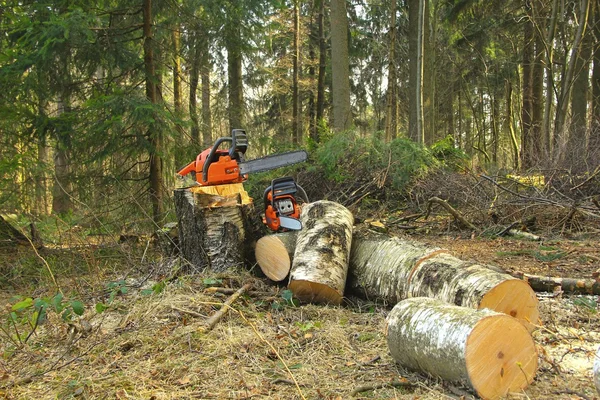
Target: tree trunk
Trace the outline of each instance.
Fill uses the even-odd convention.
[[[177,215],[179,242],[181,253],[185,260],[189,262],[189,272],[195,273],[207,269],[216,272],[222,272],[231,268],[241,267],[244,263],[248,244],[254,241],[257,231],[248,228],[253,224],[248,222],[257,215],[250,200],[241,183],[215,186],[197,186],[187,189],[178,189],[174,191],[175,210]]]
[[[354,218],[350,211],[340,204],[329,201],[318,201],[305,205],[302,210],[301,217],[303,228],[298,234],[290,276],[289,288],[300,301],[320,303],[340,304],[342,300],[347,276]]]
[[[52,212],[59,215],[63,215],[69,213],[72,209],[73,204],[71,200],[72,187],[70,175],[71,171],[69,159],[69,146],[71,131],[70,123],[62,122],[58,127],[57,131],[54,155],[54,182],[52,190]],[[70,112],[70,98],[66,88],[61,94],[57,106],[57,111],[59,118],[67,119],[63,114]]]
[[[162,171],[163,169],[161,153],[163,150],[163,143],[161,130],[156,128],[155,123],[150,121],[147,134],[150,145],[150,173],[149,177],[150,185],[150,200],[152,205],[154,222],[159,225],[163,215],[163,198],[164,196]],[[154,47],[151,28],[153,23],[152,20],[152,4],[151,0],[144,0],[143,7],[143,26],[144,48],[144,59],[146,90],[146,97],[153,105],[157,104],[159,96],[157,84],[158,78],[156,74],[154,58]]]
[[[561,159],[562,146],[566,139],[567,135],[565,126],[569,94],[573,84],[573,78],[575,71],[575,64],[581,41],[587,25],[589,10],[589,0],[580,0],[580,6],[578,18],[579,23],[575,38],[572,46],[568,64],[562,81],[560,93],[558,97],[553,138],[554,143],[555,155],[557,161]]]
[[[264,274],[270,279],[274,281],[283,281],[289,274],[291,268],[291,264],[296,246],[297,232],[291,231],[264,236],[257,241],[255,249],[255,257],[258,264]]]
[[[457,305],[474,308],[487,308],[510,315],[520,320],[530,329],[539,322],[538,301],[532,289],[523,281],[472,262],[463,261],[451,255],[445,250],[395,238],[376,236],[371,238],[367,237],[354,238],[350,261],[349,286],[370,298],[382,300],[392,305],[405,298],[422,296],[435,298]]]
[[[348,129],[352,126],[352,121],[350,101],[350,81],[348,35],[348,22],[346,4],[346,0],[331,0],[331,31],[332,65],[332,75],[333,119],[334,131],[343,131]]]
[[[202,109],[202,139],[203,149],[209,146],[213,143],[212,126],[211,97],[211,86],[210,77],[211,67],[209,43],[206,37],[202,37],[200,41],[201,60],[200,69],[202,90],[202,101],[201,105]]]
[[[524,169],[530,169],[534,164],[532,144],[532,125],[533,103],[533,70],[534,48],[534,28],[531,13],[531,0],[526,0],[527,13],[529,17],[524,23],[523,32],[522,75],[522,98],[521,121],[521,167]]]
[[[293,27],[294,31],[293,48],[294,53],[293,56],[293,68],[292,75],[293,73],[292,92],[293,101],[292,112],[292,142],[295,147],[301,142],[300,123],[300,114],[299,87],[300,39],[299,41],[300,33],[299,31],[300,27],[300,13],[298,4],[298,0],[294,0],[293,13]]]
[[[593,58],[592,87],[592,127],[596,128],[592,130],[591,134],[595,139],[594,141],[590,136],[590,143],[600,143],[600,47],[597,42],[594,47]],[[600,38],[600,4],[596,1],[594,4],[593,12],[594,16],[594,29],[593,34],[595,38]]]
[[[325,95],[325,86],[326,60],[327,52],[324,28],[324,20],[325,8],[324,4],[325,0],[320,0],[319,7],[319,11],[317,23],[318,25],[319,47],[319,65],[318,72],[317,93],[316,116],[316,130],[314,134],[315,143],[320,143],[319,125],[320,126],[324,117]]]
[[[239,27],[235,26],[229,28],[227,35],[226,45],[228,66],[229,107],[229,120],[230,130],[243,127],[243,116],[244,112],[243,99],[242,61],[242,55],[240,51],[240,46]]]
[[[183,112],[182,99],[182,89],[181,78],[182,74],[181,65],[181,59],[180,54],[181,50],[180,41],[180,34],[179,27],[177,24],[172,32],[173,48],[174,53],[173,56],[173,95],[174,109],[178,116],[181,116]]]
[[[202,39],[198,38],[200,33],[196,32],[192,34],[195,36],[194,45],[194,49],[191,49],[192,55],[191,62],[190,75],[189,98],[188,107],[191,123],[191,137],[193,145],[200,146],[202,143],[200,136],[200,128],[197,107],[197,92],[199,80],[201,60],[201,52],[199,43]]]
[[[554,81],[553,59],[554,51],[554,40],[556,29],[558,13],[558,0],[553,0],[552,6],[551,17],[549,22],[548,33],[545,42],[545,54],[546,82],[546,96],[544,108],[543,125],[544,146],[548,153],[548,155],[552,154],[552,142],[551,138],[552,134],[551,123],[551,110],[556,89]]]
[[[389,142],[396,138],[397,134],[397,118],[396,73],[395,57],[396,47],[396,0],[391,0],[390,5],[390,26],[389,33],[388,72],[388,85],[386,99],[386,117],[385,136],[386,142]]]
[[[414,141],[418,143],[424,144],[423,117],[423,46],[424,4],[424,0],[408,0],[409,26],[409,137]]]
[[[544,100],[544,68],[543,64],[544,60],[543,53],[544,55],[543,43],[544,39],[539,31],[536,30],[535,37],[535,50],[534,63],[532,68],[531,109],[531,143],[532,157],[536,165],[547,159],[548,152],[545,145],[544,136],[542,128],[543,124]],[[536,4],[539,4],[539,0],[536,0]]]
[[[512,94],[512,83],[508,78],[506,81],[506,117],[505,126],[508,131],[513,151],[513,167],[516,171],[519,167],[519,162],[520,158],[519,153],[519,146],[513,123],[513,117]]]
[[[413,370],[422,371],[449,381],[456,382],[473,388],[482,399],[498,399],[512,392],[518,392],[525,388],[533,381],[538,365],[536,345],[527,330],[513,318],[487,309],[477,311],[448,304],[438,300],[418,297],[405,300],[397,304],[388,316],[386,329],[387,341],[392,357],[401,365]]]
[[[589,78],[590,62],[590,58],[592,54],[592,36],[590,32],[587,32],[582,40],[580,48],[576,55],[575,70],[575,75],[570,99],[571,105],[571,126],[568,144],[568,151],[571,159],[575,160],[585,153],[587,127],[588,95],[590,84]]]

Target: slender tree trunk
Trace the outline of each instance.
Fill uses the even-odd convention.
[[[196,31],[195,35],[194,46],[192,50],[192,55],[190,71],[190,89],[188,106],[191,122],[191,136],[193,144],[197,146],[201,146],[200,129],[197,108],[197,92],[200,72],[201,52],[199,44],[199,35]]]
[[[575,73],[575,64],[583,36],[587,25],[589,10],[589,0],[580,0],[580,5],[578,19],[579,23],[578,27],[571,51],[568,64],[565,73],[557,103],[554,131],[554,147],[557,151],[555,158],[557,161],[561,159],[561,144],[564,143],[567,136],[566,125],[566,118],[569,94],[573,84],[573,77]]]
[[[589,76],[590,64],[590,59],[592,55],[592,36],[589,32],[584,35],[579,51],[576,56],[573,88],[571,92],[571,126],[569,142],[571,151],[580,152],[583,150],[582,145],[585,146],[587,124],[588,96],[590,84]]]
[[[52,192],[53,196],[52,208],[52,212],[60,215],[65,214],[72,210],[72,203],[70,197],[72,190],[70,179],[70,170],[68,149],[70,138],[70,133],[66,123],[63,123],[57,133],[56,146],[54,153],[54,183]],[[58,107],[57,114],[64,117],[64,113],[70,112],[70,100],[69,95],[63,92],[58,102]]]
[[[536,30],[535,37],[535,52],[534,63],[532,69],[531,112],[531,142],[532,158],[536,164],[547,159],[546,156],[548,153],[545,144],[542,128],[543,122],[544,100],[544,68],[543,64],[544,54],[543,43],[544,39],[539,31]]]
[[[314,134],[314,138],[317,143],[320,142],[319,127],[324,117],[325,95],[325,82],[326,66],[327,48],[326,46],[324,18],[325,10],[325,0],[319,0],[319,12],[317,21],[319,42],[319,65],[318,72],[317,93],[316,116],[316,128]]]
[[[352,124],[352,120],[350,100],[350,81],[349,58],[348,35],[348,22],[346,4],[346,0],[331,0],[331,36],[332,58],[332,81],[333,113],[333,125],[335,130],[339,132],[349,129]]]
[[[386,135],[386,141],[389,142],[397,137],[397,103],[396,88],[397,84],[395,59],[396,43],[396,0],[390,0],[390,27],[389,31],[388,74],[388,84],[386,100],[386,125],[385,129]]]
[[[48,189],[46,169],[49,164],[48,161],[48,148],[45,135],[38,137],[38,148],[37,155],[38,169],[35,178],[35,211],[38,216],[44,216],[48,214]]]
[[[424,144],[425,140],[423,125],[423,47],[424,3],[427,0],[408,0],[409,22],[409,137],[414,141],[418,143]]]
[[[292,142],[296,147],[301,141],[301,135],[299,127],[300,125],[299,121],[301,113],[300,111],[299,90],[300,46],[299,33],[300,25],[300,15],[298,3],[298,0],[294,0],[293,19],[294,19],[293,26],[294,31],[293,52],[293,67],[292,108]]]
[[[154,222],[159,225],[163,214],[163,199],[164,195],[162,171],[163,168],[161,154],[162,150],[162,132],[150,121],[147,133],[151,148],[150,153],[150,193]],[[154,47],[152,35],[152,4],[151,0],[144,0],[143,5],[143,26],[144,48],[144,58],[146,89],[146,97],[153,105],[157,104],[159,99],[158,87],[157,86],[158,78],[156,74],[154,56]]]
[[[309,54],[309,71],[308,73],[311,84],[311,88],[308,93],[308,103],[309,135],[310,139],[315,143],[317,142],[316,104],[316,92],[312,86],[317,80],[315,64],[316,62],[316,44],[315,42],[319,40],[318,37],[317,25],[315,22],[315,13],[318,14],[317,8],[318,6],[318,1],[314,0],[313,3],[313,9],[311,15],[310,27]]]
[[[181,53],[179,26],[176,26],[172,33],[172,39],[174,48],[173,63],[173,92],[174,108],[177,115],[181,116],[183,112],[182,91],[181,77],[182,75],[180,51]]]
[[[593,34],[596,39],[596,43],[594,44],[593,61],[592,84],[592,127],[595,128],[591,130],[590,143],[600,144],[600,46],[597,41],[600,40],[600,5],[597,0],[593,3],[594,27]]]
[[[552,6],[551,17],[549,24],[547,37],[545,41],[546,51],[545,63],[546,75],[546,95],[544,111],[543,124],[544,146],[548,155],[552,154],[552,140],[551,111],[556,88],[554,80],[553,58],[554,52],[554,40],[556,29],[558,10],[558,0],[553,0]]]
[[[212,129],[211,88],[210,76],[211,68],[211,63],[209,46],[209,42],[206,37],[202,37],[200,41],[201,60],[200,65],[200,69],[202,90],[202,123],[201,127],[202,135],[203,147],[206,147],[212,144],[213,140]]]
[[[522,78],[522,99],[521,122],[521,165],[523,169],[528,169],[532,167],[534,163],[532,145],[532,131],[533,97],[533,75],[534,43],[534,28],[531,13],[531,0],[527,0],[526,4],[528,19],[524,22],[523,41]]]
[[[505,84],[506,104],[505,128],[508,132],[512,147],[513,151],[513,169],[518,170],[520,157],[519,156],[519,146],[513,123],[513,117],[512,94],[512,83],[508,78]]]
[[[243,116],[244,112],[243,93],[242,68],[242,56],[239,45],[241,40],[239,36],[239,27],[234,26],[230,28],[226,42],[228,61],[228,74],[229,96],[229,121],[230,129],[243,128]]]

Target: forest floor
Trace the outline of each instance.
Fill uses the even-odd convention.
[[[287,300],[284,287],[247,272],[237,275],[181,277],[167,281],[169,260],[148,262],[145,245],[133,247],[125,244],[116,245],[108,252],[100,246],[88,246],[75,249],[55,249],[40,256],[64,263],[65,268],[103,262],[103,268],[65,275],[55,271],[57,282],[65,294],[76,292],[86,307],[83,315],[65,323],[57,313],[49,313],[47,321],[39,326],[23,324],[19,326],[21,341],[33,330],[26,344],[19,344],[12,325],[7,322],[8,308],[2,317],[0,372],[0,398],[12,399],[335,399],[466,399],[474,397],[468,389],[404,370],[396,365],[389,354],[384,333],[385,319],[391,307],[350,296],[343,306],[295,305]],[[538,293],[542,325],[533,333],[539,352],[539,370],[534,382],[524,392],[511,395],[510,399],[591,399],[599,397],[593,386],[591,369],[600,340],[598,297],[555,293]],[[587,237],[536,242],[509,238],[464,237],[450,232],[445,234],[410,235],[413,239],[448,249],[458,257],[498,266],[510,272],[520,271],[531,274],[588,278],[600,268],[600,239]],[[220,293],[210,287],[237,288],[252,282],[252,290],[233,304],[233,310],[208,333],[201,330],[204,319],[214,313],[229,295]],[[34,297],[52,293],[52,288],[12,284],[0,286],[0,301],[9,308],[17,295]],[[20,265],[22,257],[34,257],[27,248],[0,255],[4,267]],[[108,307],[100,313],[94,308],[99,302]],[[132,260],[143,260],[134,268],[128,267]]]

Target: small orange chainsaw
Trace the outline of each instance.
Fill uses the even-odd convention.
[[[248,173],[261,172],[305,161],[308,154],[303,150],[273,155],[245,162],[245,154],[248,147],[248,139],[245,131],[241,129],[233,129],[231,137],[221,137],[209,148],[200,153],[195,160],[180,170],[177,174],[184,176],[190,173],[195,173],[195,180],[202,186],[208,186],[243,182],[247,180]],[[220,145],[229,143],[229,148],[220,149]]]
[[[309,202],[306,193],[302,187],[296,183],[292,177],[277,178],[273,180],[270,186],[266,188],[264,193],[265,215],[263,221],[271,230],[275,231],[298,230],[302,229],[302,225],[300,221],[300,208],[296,199],[297,192],[301,200],[307,203]]]

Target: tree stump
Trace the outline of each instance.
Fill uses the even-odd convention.
[[[329,201],[318,201],[305,205],[302,210],[301,217],[303,229],[298,232],[295,250],[290,275],[289,288],[299,300],[307,302],[340,304],[342,300],[346,281],[351,243],[352,239],[353,217],[350,211],[340,204]]]
[[[475,263],[461,260],[451,255],[445,250],[410,241],[378,235],[368,237],[355,235],[350,262],[350,285],[368,297],[383,300],[391,305],[410,297],[433,297],[452,304],[479,309],[487,308],[510,315],[520,320],[529,330],[533,330],[539,319],[538,301],[535,293],[527,283],[512,276]]]
[[[386,331],[388,346],[392,356],[399,364],[412,370],[423,371],[446,380],[468,385],[483,399],[496,399],[525,388],[533,381],[537,368],[537,353],[534,341],[525,327],[514,318],[487,309],[477,310],[451,305],[435,299],[418,297],[405,300],[397,304],[388,316]]]
[[[270,279],[277,282],[282,281],[288,276],[291,268],[291,262],[296,246],[297,232],[292,231],[263,236],[256,242],[255,253],[256,260],[263,273]]]
[[[252,220],[260,217],[254,212],[251,199],[240,184],[234,184],[211,186],[195,186],[191,188],[174,190],[175,206],[178,222],[179,245],[182,257],[189,262],[189,272],[193,273],[208,269],[214,272],[222,272],[228,269],[243,266],[248,242],[252,242],[257,231],[253,228],[256,224]]]

